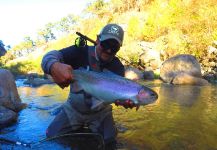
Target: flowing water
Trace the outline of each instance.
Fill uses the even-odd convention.
[[[125,149],[134,150],[217,150],[217,85],[213,84],[209,86],[196,86],[182,85],[177,86],[166,84],[157,81],[151,82],[150,81],[142,83],[154,89],[159,95],[157,102],[153,104],[145,106],[141,106],[137,112],[135,109],[125,109],[121,107],[114,107],[114,118],[119,131],[118,136],[118,140]],[[24,102],[30,105],[19,113],[18,122],[14,125],[5,129],[0,132],[0,137],[30,143],[36,142],[44,138],[45,138],[45,130],[54,117],[57,109],[67,98],[68,90],[70,89],[61,89],[55,85],[46,85],[36,88],[22,86],[21,82],[17,82],[18,90],[20,96],[23,102]],[[56,149],[61,150],[70,149],[70,148],[53,141],[48,141],[32,147],[32,149]],[[15,146],[3,144],[0,145],[0,149],[15,149],[13,150],[30,149],[20,146]]]

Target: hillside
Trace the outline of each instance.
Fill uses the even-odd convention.
[[[2,67],[10,69],[17,74],[24,74],[30,72],[35,72],[42,73],[40,66],[42,56],[48,51],[54,49],[60,49],[74,44],[75,38],[78,36],[74,33],[78,31],[95,40],[102,26],[108,23],[118,23],[125,29],[125,37],[123,46],[117,55],[125,59],[133,64],[138,64],[138,59],[142,51],[139,43],[143,41],[148,42],[153,42],[157,43],[157,50],[165,52],[170,57],[179,54],[191,54],[200,59],[207,55],[208,48],[213,42],[217,40],[217,6],[215,0],[113,0],[107,1],[101,0],[97,0],[89,5],[83,13],[79,16],[69,15],[63,18],[58,22],[49,23],[42,29],[38,33],[38,39],[33,39],[30,37],[26,37],[22,43],[11,48],[5,56],[1,58],[0,63]],[[58,31],[59,36],[55,35]]]

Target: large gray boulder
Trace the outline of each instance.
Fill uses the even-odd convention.
[[[134,80],[138,80],[143,79],[143,74],[139,69],[132,67],[125,67],[125,76],[127,79]]]
[[[14,123],[17,119],[17,113],[16,113],[13,111],[2,106],[0,106],[0,129],[4,128],[5,127],[6,127],[12,123]]]
[[[25,105],[25,104],[22,103],[20,97],[19,97],[15,82],[14,78],[10,71],[9,71],[5,69],[0,69],[0,105],[10,109],[16,112],[22,110]]]
[[[202,76],[200,64],[194,56],[185,54],[180,54],[182,55],[177,55],[173,57],[170,58],[164,62],[163,63],[160,69],[160,77],[163,81],[167,83],[178,84],[182,84],[201,85],[205,85],[209,84],[206,80],[202,79]]]
[[[153,43],[147,42],[141,42],[140,44],[142,48],[143,52],[144,53],[140,54],[139,58],[139,62],[141,66],[143,66],[147,68],[152,68],[150,69],[154,71],[158,69],[159,69],[162,62],[161,63],[160,55],[160,51],[155,48],[156,47],[156,43],[152,42]]]
[[[54,82],[48,79],[36,78],[29,78],[25,81],[24,82],[23,84],[25,84],[29,85],[33,87],[37,87],[41,86],[45,84],[53,84]]]
[[[17,90],[14,78],[10,71],[9,71],[5,69],[0,69],[0,106],[0,114],[1,118],[0,123],[0,127],[5,124],[7,124],[11,121],[14,121],[17,115],[15,114],[26,107],[26,104],[22,103]]]

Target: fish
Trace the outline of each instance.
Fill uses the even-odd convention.
[[[128,108],[137,107],[137,110],[138,109],[140,105],[145,105],[153,103],[158,99],[158,94],[153,90],[143,85],[131,80],[121,76],[117,75],[110,71],[105,71],[101,72],[91,71],[83,69],[77,69],[73,70],[74,81],[76,82],[77,91],[81,90],[102,101],[105,103],[110,104],[114,103],[117,105],[122,105],[127,107]]]

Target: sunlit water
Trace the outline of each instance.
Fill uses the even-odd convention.
[[[213,150],[217,150],[217,85],[203,86],[174,86],[157,82],[152,82],[144,82],[144,84],[154,89],[159,95],[157,102],[153,104],[145,106],[141,106],[139,110],[131,109],[125,109],[121,107],[114,107],[114,119],[120,131],[118,135],[118,141],[124,145],[125,149],[134,150]],[[23,102],[24,102],[30,105],[28,107],[20,112],[18,122],[14,125],[1,131],[0,136],[14,140],[22,141],[30,143],[36,142],[44,138],[45,138],[45,130],[55,116],[53,112],[67,99],[68,89],[63,90],[54,85],[45,85],[37,88],[25,87],[21,84],[17,82],[18,87],[18,91]],[[34,149],[71,149],[53,141],[48,141],[31,148]],[[3,144],[0,148],[5,149],[30,149],[19,146],[13,146]]]

